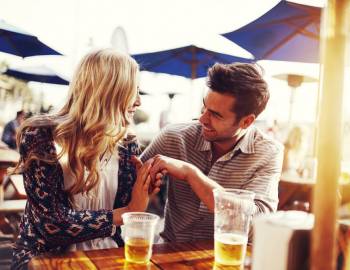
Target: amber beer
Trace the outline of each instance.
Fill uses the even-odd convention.
[[[215,233],[215,262],[219,264],[226,265],[235,265],[233,266],[243,265],[246,251],[247,237],[239,234],[231,233]]]
[[[145,239],[141,238],[131,238],[126,241],[125,246],[125,257],[127,261],[135,263],[148,263],[150,259],[151,255],[151,248],[152,248],[149,241]]]

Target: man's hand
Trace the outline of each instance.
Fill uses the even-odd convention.
[[[214,212],[214,204],[213,189],[218,188],[222,188],[219,184],[209,178],[201,172],[199,168],[187,162],[175,159],[160,155],[157,155],[152,158],[153,162],[149,172],[152,179],[159,179],[159,173],[164,174],[162,175],[168,174],[177,179],[186,181],[190,185],[192,189],[199,198],[207,207],[210,211]]]
[[[174,177],[182,180],[186,180],[188,179],[188,175],[191,170],[193,170],[192,165],[186,162],[179,160],[160,155],[157,155],[153,157],[154,160],[151,168],[150,171],[151,178],[157,181],[159,180],[159,176],[168,174]]]

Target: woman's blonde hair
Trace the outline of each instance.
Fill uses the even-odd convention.
[[[87,193],[99,183],[99,172],[100,158],[106,153],[111,153],[117,144],[125,135],[129,123],[128,110],[133,104],[137,97],[137,79],[139,67],[135,60],[129,56],[110,49],[102,49],[87,54],[81,61],[71,82],[68,101],[58,113],[48,116],[40,116],[28,119],[22,126],[17,139],[19,144],[24,128],[38,126],[53,126],[53,139],[63,148],[58,157],[68,154],[68,167],[75,176],[75,181],[68,191],[71,198],[74,194]],[[33,159],[46,159],[32,156],[27,158],[24,167]],[[84,171],[88,171],[88,177],[84,179]],[[57,162],[57,159],[51,162]]]
[[[300,151],[302,147],[302,142],[304,134],[305,135],[302,127],[298,126],[294,126],[290,131],[288,134],[287,138],[284,145],[285,145],[286,148],[291,149],[296,151]]]

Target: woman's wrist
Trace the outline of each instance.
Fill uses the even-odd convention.
[[[126,211],[129,212],[141,212],[145,211],[145,209],[141,209],[139,206],[135,206],[134,203],[130,202],[126,207]]]
[[[115,225],[119,225],[117,226],[123,225],[122,214],[129,212],[131,212],[129,208],[128,209],[128,205],[127,207],[118,208],[113,210],[113,224]]]

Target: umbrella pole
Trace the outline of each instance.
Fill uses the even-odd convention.
[[[198,61],[196,57],[197,50],[196,49],[194,46],[192,46],[191,51],[191,56],[192,54],[191,60],[191,64],[190,62],[191,68],[191,80],[193,80],[197,78],[197,71]]]
[[[290,99],[288,119],[288,124],[290,128],[292,121],[294,103],[295,101],[296,87],[290,87]]]
[[[336,264],[337,215],[338,203],[338,181],[340,173],[342,127],[344,67],[346,36],[346,15],[349,11],[350,1],[346,0],[328,0],[328,5],[325,10],[325,15],[326,22],[323,26],[324,41],[323,45],[322,56],[321,90],[320,109],[318,117],[317,148],[318,167],[317,172],[317,180],[314,191],[313,207],[315,216],[315,223],[312,235],[311,252],[311,270],[336,270]]]

